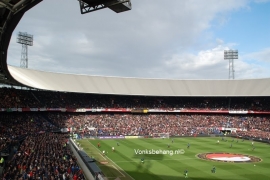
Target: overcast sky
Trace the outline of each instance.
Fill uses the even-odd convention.
[[[46,71],[79,74],[130,77],[178,79],[229,79],[229,63],[223,59],[224,50],[235,49],[239,51],[239,59],[234,61],[235,69],[235,79],[264,78],[270,77],[270,0],[164,0],[132,0],[132,10],[118,14],[107,8],[102,10],[82,15],[79,8],[78,0],[45,0],[26,13],[13,33],[9,48],[8,59],[8,64],[15,66],[20,66],[21,52],[22,46],[15,42],[19,31],[34,35],[34,45],[28,48],[29,68]]]

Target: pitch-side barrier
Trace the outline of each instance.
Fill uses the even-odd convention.
[[[104,180],[104,178],[102,176],[102,172],[98,166],[96,165],[95,160],[91,158],[83,151],[79,148],[72,138],[70,138],[69,141],[69,145],[71,149],[76,157],[79,165],[82,169],[84,173],[84,174],[88,180]]]

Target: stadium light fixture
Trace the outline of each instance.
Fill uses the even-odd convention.
[[[28,46],[33,46],[33,35],[31,35],[25,32],[19,32],[17,38],[17,43],[22,44],[21,58],[20,67],[24,68],[28,68]]]
[[[229,62],[229,79],[235,79],[235,77],[234,72],[235,74],[234,65],[234,59],[238,59],[238,50],[224,50],[224,60],[228,60]]]

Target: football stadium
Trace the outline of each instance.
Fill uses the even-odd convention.
[[[42,2],[42,0],[0,0],[1,23],[0,38],[0,81],[2,85],[0,89],[0,153],[0,177],[4,180],[178,180],[182,179],[201,180],[270,180],[270,153],[270,78],[258,79],[226,80],[185,80],[95,76],[58,73],[42,71],[8,65],[7,60],[7,53],[12,33],[26,12]],[[100,9],[108,8],[117,13],[123,13],[132,9],[131,0],[79,0],[81,14],[91,13]]]

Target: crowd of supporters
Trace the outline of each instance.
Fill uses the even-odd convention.
[[[188,136],[198,134],[219,134],[222,128],[234,128],[244,132],[252,137],[256,133],[261,132],[260,134],[264,133],[264,138],[270,138],[270,116],[249,116],[227,115],[217,115],[195,114],[124,114],[120,113],[114,114],[81,114],[75,113],[71,114],[65,113],[52,113],[48,114],[48,119],[54,119],[61,120],[57,123],[63,128],[67,126],[70,130],[83,136],[108,136],[112,135],[116,136],[123,135],[131,135],[152,136],[157,133],[168,133],[172,136]]]
[[[182,109],[197,110],[201,109],[214,110],[235,110],[239,111],[243,110],[264,111],[270,111],[270,97],[156,97],[134,96],[101,95],[94,94],[72,93],[68,93],[47,91],[25,90],[10,88],[0,88],[0,108],[22,108],[26,107],[31,108],[139,108],[162,109],[166,109],[170,110],[177,109]]]
[[[206,114],[197,114],[193,113],[185,114],[151,113],[143,114],[121,113],[82,113],[32,112],[14,113],[0,112],[0,152],[8,152],[15,155],[10,160],[6,162],[2,176],[7,180],[12,179],[40,179],[44,180],[48,179],[83,179],[83,174],[69,148],[67,148],[68,138],[65,134],[57,133],[52,133],[53,130],[63,128],[80,135],[81,137],[94,136],[130,135],[149,136],[153,136],[158,133],[167,133],[171,136],[186,136],[204,134],[221,134],[221,128],[236,128],[233,133],[235,135],[266,140],[270,140],[270,115],[258,115]],[[0,109],[17,108],[134,108],[159,109],[173,110],[177,109],[196,110],[211,110],[260,111],[265,112],[270,110],[270,97],[161,97],[122,96],[69,93],[31,90],[27,90],[8,88],[0,88]]]
[[[83,174],[76,161],[75,157],[67,146],[68,140],[68,134],[56,133],[51,132],[56,126],[52,124],[39,114],[27,113],[17,114],[19,113],[0,113],[0,125],[1,129],[0,134],[1,139],[0,143],[1,149],[1,156],[4,152],[9,155],[14,155],[8,160],[7,156],[2,176],[4,180],[49,180],[53,179],[68,180],[73,179],[75,180],[84,179]]]

